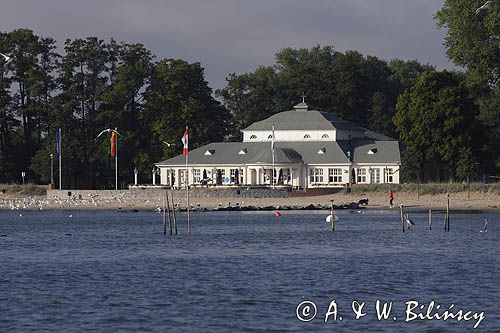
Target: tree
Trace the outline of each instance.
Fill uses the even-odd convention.
[[[481,127],[477,117],[479,111],[465,84],[463,75],[451,72],[445,71],[441,72],[427,72],[420,75],[414,88],[406,90],[398,99],[396,115],[394,121],[402,142],[407,149],[403,162],[405,177],[412,177],[418,173],[422,174],[426,165],[432,165],[434,169],[444,165],[449,174],[451,179],[462,178],[468,174],[477,171],[477,163],[481,144]]]
[[[489,1],[488,6],[478,10],[486,1],[480,0],[446,0],[435,16],[439,26],[447,29],[445,41],[448,58],[456,64],[465,67],[467,71],[467,82],[480,107],[480,118],[486,130],[482,156],[486,157],[481,162],[484,172],[500,173],[500,154],[498,148],[500,144],[500,114],[499,110],[500,102],[500,0]]]
[[[154,68],[151,83],[146,90],[146,117],[151,120],[153,138],[151,142],[154,150],[152,159],[170,156],[181,151],[181,146],[168,148],[160,142],[162,141],[178,143],[186,125],[190,127],[190,149],[212,142],[223,140],[228,133],[229,111],[211,96],[212,91],[204,77],[204,70],[199,63],[189,63],[183,60],[165,59],[157,63]]]
[[[445,39],[445,45],[447,49],[447,55],[455,64],[466,67],[468,71],[468,80],[477,84],[481,84],[486,82],[492,87],[498,88],[500,73],[500,3],[497,1],[490,1],[489,7],[476,13],[477,8],[481,6],[485,1],[481,0],[445,0],[443,7],[439,10],[435,16],[439,26],[447,29],[447,33]]]

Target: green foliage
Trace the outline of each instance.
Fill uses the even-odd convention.
[[[105,128],[117,128],[122,135],[118,140],[119,169],[120,177],[125,184],[133,182],[133,169],[138,167],[140,183],[150,179],[153,163],[179,152],[178,148],[169,150],[160,141],[178,143],[186,124],[192,128],[190,142],[192,148],[211,141],[222,140],[228,134],[229,114],[225,108],[211,96],[212,92],[204,78],[204,71],[199,63],[191,64],[181,60],[166,60],[154,63],[152,53],[141,44],[118,43],[112,39],[108,43],[95,37],[69,39],[64,42],[64,55],[56,53],[54,39],[36,36],[31,30],[21,29],[6,33],[0,33],[0,52],[12,55],[14,60],[8,66],[4,66],[4,59],[0,58],[0,182],[19,181],[21,171],[26,171],[26,180],[45,183],[50,181],[50,154],[56,155],[55,132],[62,127],[62,174],[64,187],[81,188],[114,188],[114,161],[109,152],[109,134],[94,139]],[[54,156],[54,180],[58,183],[58,157]],[[173,66],[166,65],[171,61]]]
[[[402,142],[407,148],[403,163],[406,173],[413,172],[422,174],[425,164],[439,165],[444,163],[452,179],[456,177],[462,178],[469,174],[477,171],[479,151],[482,139],[480,123],[477,119],[478,109],[463,82],[463,76],[456,73],[444,72],[428,72],[421,75],[413,88],[404,92],[399,98],[397,106],[397,113],[394,120]],[[409,176],[416,176],[410,173]]]
[[[185,61],[169,59],[160,61],[154,68],[151,83],[146,92],[147,99],[146,108],[146,117],[152,121],[152,134],[158,141],[158,147],[162,147],[167,156],[181,152],[180,141],[185,125],[190,127],[190,149],[215,141],[223,140],[228,131],[229,113],[221,104],[212,97],[210,88],[204,78],[204,70],[198,62],[190,64]],[[170,148],[160,142],[176,143],[176,146]]]
[[[9,196],[11,199],[17,195],[26,196],[42,196],[46,195],[47,191],[46,186],[37,185],[29,183],[31,184],[21,185],[13,184],[15,185],[5,184],[0,184],[0,192],[2,195],[0,198]]]
[[[424,195],[428,194],[432,195],[439,194],[464,192],[468,191],[481,192],[487,192],[496,194],[500,194],[500,183],[482,184],[484,183],[472,183],[468,184],[464,182],[462,183],[420,183],[422,184],[415,183],[393,184],[356,184],[352,186],[351,191],[352,194],[360,195],[366,193],[388,193],[388,191],[392,191],[396,195],[398,192],[419,194]],[[343,193],[347,194],[347,189],[343,189]]]
[[[287,110],[300,101],[300,97],[304,93],[308,104],[315,108],[332,113],[389,136],[395,135],[394,125],[392,119],[395,113],[396,100],[399,94],[413,84],[420,72],[431,69],[431,66],[423,66],[415,61],[394,60],[390,64],[373,56],[365,56],[355,51],[337,52],[330,46],[317,46],[310,49],[299,49],[285,48],[276,54],[276,64],[271,67],[258,67],[254,72],[240,75],[232,74],[227,77],[228,85],[224,88],[216,91],[217,95],[223,99],[225,105],[233,115],[234,127],[233,137],[238,138],[239,131],[254,122],[264,119],[277,112]]]
[[[445,0],[443,6],[437,13],[435,18],[440,26],[446,28],[445,45],[447,49],[448,58],[456,64],[465,67],[467,71],[467,82],[480,107],[480,119],[486,129],[485,134],[486,138],[482,147],[481,161],[482,169],[489,173],[500,174],[500,156],[498,148],[500,144],[500,114],[499,110],[500,104],[500,0],[489,1],[487,7],[476,12],[478,8],[485,4],[486,0]]]

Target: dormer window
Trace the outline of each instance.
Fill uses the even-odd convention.
[[[322,137],[322,139],[328,139],[329,137],[329,135],[327,134],[323,134]]]
[[[251,135],[250,138],[250,140],[256,140],[257,138],[257,136],[255,135]]]
[[[240,150],[238,154],[242,155],[247,154],[247,150],[248,149],[244,148]]]
[[[309,139],[312,137],[308,134],[305,134],[303,138],[305,139]]]
[[[377,148],[371,148],[370,150],[369,148],[368,154],[373,155],[371,154],[376,154],[377,152]]]
[[[211,149],[207,150],[204,154],[205,155],[211,156],[211,155],[215,154],[215,149]]]
[[[319,154],[325,154],[326,153],[326,149],[323,147],[316,153]]]

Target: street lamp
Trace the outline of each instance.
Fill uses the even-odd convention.
[[[26,175],[24,171],[22,171],[21,174],[22,178],[23,186],[25,185],[25,175]]]
[[[136,166],[134,169],[134,185],[136,185],[137,187],[138,183],[138,170]]]
[[[49,184],[54,185],[53,170],[53,162],[54,154],[52,153],[50,154],[51,166],[51,183]]]
[[[107,133],[112,133],[111,151],[112,157],[114,153],[115,161],[115,190],[118,190],[118,149],[117,145],[118,141],[116,136],[124,137],[117,131],[117,128],[113,129],[109,128],[100,132],[99,135],[94,139],[97,140],[102,134]]]

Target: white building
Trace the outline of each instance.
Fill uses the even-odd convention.
[[[243,142],[222,142],[209,144],[189,152],[188,181],[190,185],[231,186],[273,186],[273,155],[271,145],[273,136],[272,129],[274,125],[275,148],[274,153],[274,186],[290,186],[301,189],[325,187],[341,187],[356,183],[360,184],[381,183],[399,183],[400,154],[398,141],[383,135],[375,133],[344,120],[330,113],[312,110],[303,102],[294,106],[294,110],[277,113],[266,119],[255,123],[243,130]],[[160,170],[160,181],[162,185],[177,187],[185,187],[185,159],[183,154],[155,164]]]

